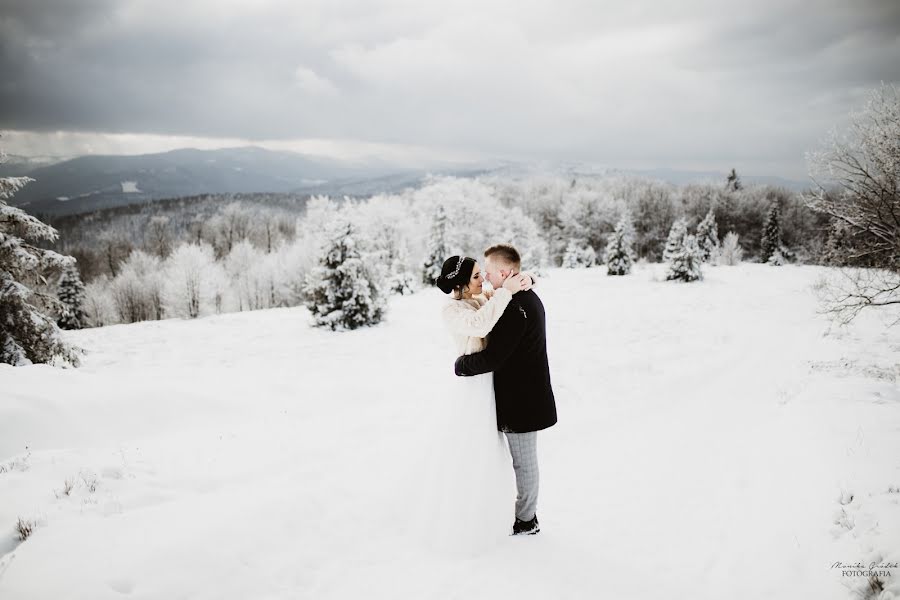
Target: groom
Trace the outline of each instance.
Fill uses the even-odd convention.
[[[454,365],[457,376],[473,376],[493,371],[498,429],[506,434],[512,458],[517,484],[516,519],[513,528],[513,535],[536,534],[539,530],[536,509],[539,486],[539,477],[536,448],[537,431],[552,427],[557,421],[556,406],[551,386],[546,345],[545,313],[543,305],[535,293],[530,290],[516,293],[490,334],[486,349],[480,352],[459,357]],[[516,249],[508,245],[495,245],[485,251],[485,276],[495,289],[500,289],[507,277],[520,271],[521,259]]]

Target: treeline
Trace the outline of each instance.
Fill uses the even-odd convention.
[[[75,257],[85,285],[83,307],[85,325],[90,326],[304,304],[308,275],[325,257],[325,241],[332,223],[352,223],[361,254],[383,281],[379,282],[387,292],[406,293],[426,283],[435,253],[478,255],[490,244],[504,242],[517,244],[529,269],[560,265],[573,240],[598,257],[603,256],[619,219],[628,212],[634,224],[633,240],[636,260],[660,261],[673,223],[681,218],[693,229],[712,210],[722,239],[729,231],[738,237],[744,258],[759,259],[765,218],[772,206],[779,206],[782,244],[791,261],[817,264],[827,259],[829,219],[806,208],[799,193],[771,186],[742,186],[736,175],[727,182],[679,186],[636,178],[589,178],[535,177],[516,180],[491,177],[476,179],[442,177],[429,179],[419,188],[360,200],[266,194],[200,196],[101,211],[52,221],[61,234],[55,250]],[[440,220],[440,248],[436,248],[436,221]]]

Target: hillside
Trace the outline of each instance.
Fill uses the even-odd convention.
[[[454,399],[451,344],[437,317],[445,298],[434,289],[392,300],[387,321],[377,327],[340,334],[311,329],[306,309],[284,309],[107,327],[66,334],[88,351],[82,369],[0,366],[0,530],[0,597],[7,598],[435,598],[581,598],[652,599],[787,598],[846,599],[866,578],[845,576],[832,564],[900,560],[900,409],[895,332],[870,313],[846,329],[831,329],[817,313],[811,289],[823,268],[755,265],[709,268],[706,281],[689,285],[660,282],[660,265],[647,265],[625,278],[606,277],[601,270],[551,271],[537,285],[548,314],[548,346],[560,421],[539,436],[542,532],[535,537],[498,539],[495,547],[471,556],[450,556],[430,551],[411,523],[422,467],[441,402]],[[32,537],[19,545],[11,530],[19,517],[38,522]],[[900,593],[896,568],[886,588]]]

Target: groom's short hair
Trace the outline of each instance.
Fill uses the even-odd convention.
[[[493,257],[502,261],[517,271],[521,269],[521,258],[519,253],[513,246],[506,244],[499,244],[489,247],[484,253],[485,258]]]

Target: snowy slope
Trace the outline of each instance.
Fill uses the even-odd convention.
[[[661,265],[650,265],[625,278],[606,277],[602,271],[551,271],[537,289],[547,307],[549,351],[561,422],[540,435],[542,533],[535,537],[505,539],[478,556],[443,556],[429,551],[403,533],[416,487],[415,466],[426,444],[430,392],[453,372],[450,343],[436,316],[443,297],[435,290],[393,299],[387,323],[362,331],[334,333],[311,329],[305,309],[280,309],[186,321],[151,322],[75,332],[70,338],[89,351],[81,369],[0,366],[0,598],[594,598],[639,599],[678,598],[845,598],[867,578],[844,575],[832,564],[900,560],[900,492],[900,448],[899,331],[866,314],[848,329],[834,330],[818,315],[810,288],[823,270],[809,267],[749,265],[708,269],[706,281],[690,285],[661,282]],[[11,530],[19,517],[38,521],[34,534],[20,545]],[[900,568],[885,580],[897,596]]]

